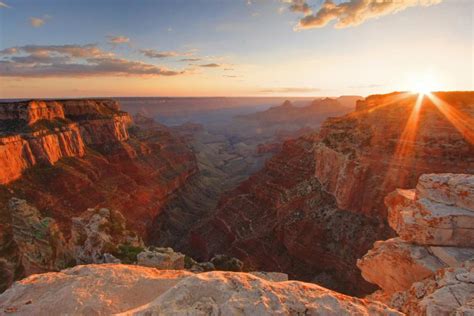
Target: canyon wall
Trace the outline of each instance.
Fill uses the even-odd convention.
[[[145,127],[133,122],[127,113],[120,111],[118,103],[112,100],[74,100],[34,101],[0,104],[0,209],[0,257],[1,269],[9,279],[18,279],[33,271],[22,264],[25,250],[14,239],[14,227],[12,214],[7,203],[12,198],[20,198],[37,208],[42,216],[54,219],[57,228],[68,242],[71,237],[72,218],[77,217],[89,208],[109,207],[123,214],[129,228],[145,240],[153,221],[171,194],[186,183],[187,179],[198,171],[194,155],[183,139],[162,125]],[[52,262],[45,262],[44,267],[60,267]]]
[[[218,253],[225,253],[238,257],[250,268],[283,271],[299,279],[310,280],[347,293],[360,294],[370,292],[374,287],[364,281],[355,266],[357,258],[362,257],[375,241],[393,236],[393,232],[386,223],[387,210],[383,202],[384,196],[398,187],[405,188],[415,186],[420,174],[432,172],[474,172],[474,147],[470,137],[474,123],[474,92],[434,93],[435,99],[443,101],[441,109],[426,96],[417,104],[417,95],[402,93],[371,97],[359,104],[358,111],[339,118],[327,119],[320,132],[285,143],[281,152],[268,161],[264,169],[243,182],[239,187],[223,196],[216,210],[187,235],[186,242],[175,247],[203,259]]]
[[[22,173],[27,169],[39,163],[53,165],[60,159],[64,157],[83,157],[85,152],[85,145],[96,145],[118,141],[126,141],[129,137],[127,129],[131,122],[129,114],[118,111],[118,104],[111,100],[65,100],[63,101],[30,101],[11,103],[1,103],[0,108],[0,162],[4,167],[0,172],[0,184],[6,184],[21,177]]]

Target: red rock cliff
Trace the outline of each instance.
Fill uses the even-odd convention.
[[[118,110],[118,104],[111,100],[65,100],[63,101],[29,101],[0,104],[0,163],[5,167],[0,170],[0,184],[8,183],[19,178],[25,170],[39,163],[55,164],[61,157],[83,157],[85,150],[84,145],[97,145],[109,142],[126,141],[129,137],[127,129],[131,122],[129,115]]]
[[[119,111],[117,102],[104,100],[70,100],[53,102],[62,106],[63,117],[39,120],[31,123],[22,120],[0,119],[1,134],[0,141],[0,162],[2,166],[0,173],[0,270],[5,270],[15,279],[24,275],[20,263],[21,254],[12,239],[12,219],[7,206],[8,200],[14,197],[23,199],[38,209],[42,216],[52,217],[67,240],[71,236],[71,218],[79,216],[88,208],[108,207],[122,213],[131,229],[145,239],[154,219],[160,212],[171,193],[182,186],[197,170],[195,157],[184,141],[165,127],[155,124],[149,124],[145,127],[138,122],[132,126],[129,114]]]
[[[356,259],[365,254],[375,240],[385,238],[392,233],[386,224],[386,210],[382,198],[396,187],[413,187],[420,174],[430,172],[474,172],[474,148],[468,137],[474,115],[474,92],[437,93],[435,97],[444,101],[443,106],[456,115],[457,120],[440,110],[427,97],[417,106],[417,96],[405,94],[394,94],[367,98],[365,107],[360,106],[358,111],[342,117],[327,120],[318,135],[308,136],[285,143],[282,151],[267,162],[265,168],[244,182],[239,187],[222,198],[215,213],[190,234],[187,245],[180,246],[196,256],[211,256],[217,253],[227,253],[242,259],[246,266],[253,269],[276,270],[288,272],[294,277],[317,282],[346,292],[360,294],[368,291],[372,288],[363,281],[356,267]]]

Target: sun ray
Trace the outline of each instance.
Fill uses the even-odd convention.
[[[405,126],[397,141],[397,145],[393,155],[389,163],[389,167],[385,176],[382,186],[387,187],[392,186],[396,183],[400,184],[405,182],[406,177],[408,177],[407,169],[406,167],[412,163],[414,157],[413,152],[416,145],[416,139],[420,117],[420,111],[423,103],[424,95],[425,94],[419,93],[414,105],[413,105],[409,116],[405,124]]]
[[[466,115],[448,103],[444,101],[434,94],[428,93],[427,96],[437,108],[446,118],[460,133],[469,143],[474,145],[474,117]]]
[[[413,150],[415,143],[416,135],[418,127],[419,121],[420,111],[423,100],[423,94],[420,93],[417,98],[414,106],[411,112],[404,129],[398,141],[394,156],[395,160],[399,160],[403,159],[407,157],[411,157],[411,153]]]

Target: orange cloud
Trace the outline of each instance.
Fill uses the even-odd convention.
[[[297,30],[324,27],[333,20],[336,20],[335,28],[345,28],[359,25],[370,19],[377,18],[385,15],[392,14],[402,11],[410,7],[419,6],[428,6],[440,3],[443,0],[386,0],[382,1],[370,0],[352,0],[338,4],[336,4],[331,0],[326,0],[321,7],[316,13],[303,17],[295,28]]]
[[[220,67],[222,66],[216,63],[210,63],[208,64],[204,64],[200,65],[200,67],[209,68],[215,68]]]
[[[307,15],[312,13],[312,11],[310,7],[306,2],[305,0],[284,0],[284,3],[290,4],[289,9],[290,11],[294,12],[298,12],[303,13]]]
[[[32,27],[38,28],[42,26],[46,23],[46,20],[50,18],[48,15],[46,15],[40,18],[38,17],[30,17],[30,23]]]
[[[108,35],[110,36],[107,36],[109,45],[110,44],[123,44],[128,43],[130,42],[130,38],[123,36],[114,36]]]

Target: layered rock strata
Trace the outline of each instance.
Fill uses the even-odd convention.
[[[8,167],[0,170],[0,184],[6,184],[19,178],[25,170],[39,163],[54,164],[63,157],[83,157],[85,152],[85,145],[96,145],[114,141],[126,141],[129,137],[127,129],[131,122],[130,116],[124,112],[120,112],[117,102],[110,100],[74,100],[40,101],[33,100],[24,102],[0,103],[0,162]]]
[[[399,93],[369,97],[359,103],[358,110],[345,116],[327,119],[320,131],[285,143],[281,151],[268,161],[263,169],[245,181],[237,188],[223,195],[216,210],[187,235],[186,243],[171,246],[205,260],[217,253],[226,253],[242,259],[246,266],[256,269],[285,271],[295,278],[314,281],[345,292],[361,294],[373,290],[361,277],[355,266],[356,259],[362,257],[376,240],[386,239],[394,234],[387,224],[387,209],[383,202],[385,196],[397,188],[412,188],[422,173],[441,172],[474,173],[474,147],[469,136],[474,125],[474,92],[441,92],[433,94],[438,104],[427,97],[420,99],[415,94]]]
[[[8,205],[10,198],[15,197],[26,200],[32,206],[36,207],[42,218],[51,218],[68,244],[77,226],[90,227],[96,225],[89,222],[92,218],[86,220],[83,213],[90,208],[98,210],[105,206],[111,210],[110,217],[116,211],[123,215],[129,230],[138,234],[137,238],[146,240],[151,224],[173,192],[185,184],[189,177],[198,171],[194,155],[183,139],[164,126],[150,128],[139,123],[132,123],[129,115],[119,110],[119,104],[112,100],[91,100],[30,101],[0,104],[0,162],[2,166],[0,173],[0,258],[6,260],[0,271],[5,271],[5,280],[17,279],[29,273],[22,268],[21,258],[27,256],[13,239],[12,213]],[[103,239],[99,233],[89,243],[94,244],[98,241],[106,248],[114,248],[109,245],[125,243],[132,247],[138,246],[132,242]],[[90,259],[96,255],[83,248],[83,262],[94,262],[107,259]],[[46,269],[58,270],[53,261],[43,263]],[[128,248],[122,251],[136,257],[136,249]],[[111,229],[120,228],[122,223],[111,221]],[[82,217],[85,223],[72,222],[71,218]],[[103,218],[98,222],[107,220]]]
[[[374,246],[357,264],[366,280],[378,285],[382,290],[375,295],[410,315],[449,315],[463,310],[473,312],[474,292],[474,240],[471,233],[474,229],[474,208],[472,204],[474,184],[474,175],[462,174],[426,174],[421,176],[415,190],[396,190],[385,198],[389,211],[389,223],[400,237],[376,242]]]

